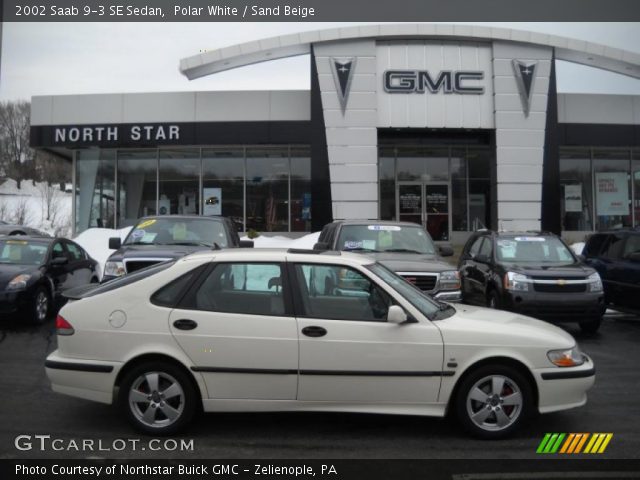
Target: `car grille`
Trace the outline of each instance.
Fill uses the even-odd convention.
[[[564,284],[560,283],[554,284],[544,284],[534,283],[534,289],[536,292],[547,293],[578,293],[585,292],[587,285],[585,284]]]
[[[164,261],[164,259],[160,259],[156,260],[151,260],[129,261],[125,261],[125,269],[127,273],[131,273],[136,271]]]
[[[426,274],[418,273],[414,274],[410,273],[402,273],[400,274],[404,279],[413,284],[422,291],[429,292],[433,291],[436,287],[438,276],[433,274]]]

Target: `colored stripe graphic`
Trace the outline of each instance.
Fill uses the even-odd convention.
[[[578,454],[582,453],[589,454],[599,454],[604,453],[613,436],[613,433],[596,433],[592,434],[586,433],[546,433],[544,437],[537,448],[536,453],[541,454],[553,454],[557,453],[564,454]]]

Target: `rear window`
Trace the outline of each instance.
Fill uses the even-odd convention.
[[[208,263],[192,270],[172,281],[157,291],[151,298],[152,303],[156,305],[168,307],[175,307],[180,301],[185,294],[188,288],[204,269],[208,267]]]
[[[169,268],[175,264],[175,260],[171,260],[153,265],[112,280],[106,283],[95,286],[89,285],[71,289],[64,293],[64,297],[72,299],[78,299],[90,297],[118,289],[152,276]]]

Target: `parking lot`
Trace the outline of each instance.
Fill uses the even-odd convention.
[[[640,317],[608,313],[599,334],[590,337],[582,335],[576,326],[568,324],[565,328],[577,338],[582,348],[594,358],[597,368],[596,384],[590,392],[588,404],[583,408],[538,417],[526,428],[511,439],[489,442],[471,439],[449,419],[358,414],[300,413],[205,414],[180,438],[193,441],[193,450],[151,450],[148,446],[149,439],[134,432],[112,407],[52,393],[43,366],[45,356],[56,348],[56,337],[52,321],[40,327],[23,326],[17,321],[0,323],[0,426],[0,458],[94,458],[98,457],[145,458],[393,458],[536,458],[535,450],[546,432],[612,432],[614,436],[602,458],[640,458],[640,385],[638,371],[640,360]],[[123,450],[111,451],[56,451],[50,448],[19,450],[15,447],[15,438],[20,435],[48,435],[61,441],[56,445],[65,447],[72,441],[94,440],[96,449],[99,441],[103,449],[111,447],[116,439],[141,439],[134,450],[132,441]]]

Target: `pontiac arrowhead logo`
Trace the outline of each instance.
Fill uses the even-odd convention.
[[[354,57],[340,60],[334,58],[330,59],[335,85],[340,102],[343,116],[345,112],[352,79],[356,64],[356,58]]]
[[[533,87],[537,65],[538,61],[531,61],[527,62],[513,59],[512,62],[519,91],[525,117],[529,117],[531,99],[533,91]]]

